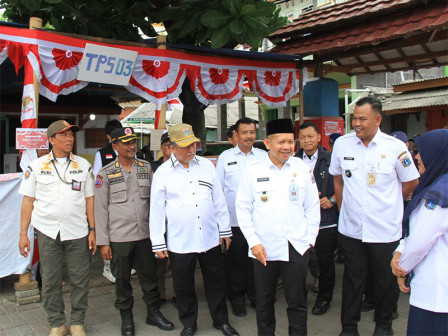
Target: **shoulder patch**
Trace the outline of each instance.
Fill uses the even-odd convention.
[[[25,180],[29,179],[31,172],[31,170],[29,166],[28,168],[25,172],[24,177]]]
[[[97,175],[97,178],[95,182],[95,186],[96,188],[100,188],[101,187],[103,183],[102,181],[103,177],[101,175]]]
[[[405,151],[401,153],[398,157],[398,159],[399,159],[408,152]]]
[[[424,206],[429,210],[434,210],[436,208],[436,204],[430,201],[425,201],[425,202]]]
[[[400,161],[404,167],[409,167],[411,164],[411,160],[408,156],[407,154],[401,158]]]

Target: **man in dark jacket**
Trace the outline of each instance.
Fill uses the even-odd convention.
[[[313,315],[322,315],[326,313],[330,305],[332,299],[335,280],[335,272],[334,257],[333,253],[337,245],[337,231],[338,213],[334,195],[333,177],[329,174],[328,170],[330,163],[331,153],[325,148],[318,145],[321,138],[317,127],[314,123],[306,122],[299,127],[299,140],[301,149],[297,152],[295,156],[301,158],[304,162],[308,164],[313,173],[320,196],[321,216],[319,231],[316,241],[315,248],[320,270],[319,279],[319,292],[312,310]]]

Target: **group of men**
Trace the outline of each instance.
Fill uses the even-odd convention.
[[[268,152],[255,148],[256,126],[253,120],[244,117],[235,124],[231,137],[237,142],[219,156],[216,169],[208,159],[196,155],[196,138],[190,125],[182,124],[171,127],[160,141],[166,150],[157,164],[136,159],[137,137],[131,127],[121,127],[111,131],[111,147],[117,156],[95,174],[86,160],[72,154],[73,133],[80,128],[59,120],[48,127],[47,135],[54,149],[50,154],[31,163],[25,174],[20,191],[24,196],[19,247],[25,257],[30,250],[26,235],[30,222],[38,232],[41,252],[44,306],[52,329],[50,335],[67,335],[61,289],[62,254],[66,256],[72,288],[72,309],[70,331],[72,335],[85,335],[83,327],[88,292],[89,250],[94,254],[98,245],[103,260],[110,260],[112,273],[116,279],[116,306],[122,318],[122,335],[134,335],[133,298],[130,280],[131,268],[135,267],[147,308],[146,323],[170,331],[175,327],[159,310],[161,272],[157,277],[157,267],[164,269],[169,256],[182,336],[192,335],[197,331],[198,302],[195,290],[194,273],[198,260],[202,271],[206,297],[214,327],[226,335],[239,335],[229,323],[226,299],[230,302],[234,316],[246,316],[246,295],[256,312],[258,335],[274,335],[276,326],[274,306],[278,279],[281,275],[287,304],[288,330],[289,335],[307,335],[306,279],[310,248],[315,247],[320,270],[319,293],[312,309],[313,314],[322,315],[330,308],[335,280],[334,253],[338,240],[345,256],[341,315],[342,335],[358,335],[357,327],[360,317],[362,299],[369,264],[372,270],[376,325],[374,335],[392,335],[392,313],[398,292],[389,266],[390,256],[401,236],[402,199],[413,191],[419,176],[404,144],[380,131],[381,102],[369,97],[358,100],[353,117],[354,132],[337,139],[332,154],[319,145],[319,129],[313,123],[305,123],[299,127],[300,150],[295,154],[294,126],[290,118],[267,122],[264,144]]]

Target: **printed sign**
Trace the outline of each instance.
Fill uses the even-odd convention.
[[[136,58],[138,53],[134,51],[108,47],[87,43],[85,47],[83,57],[80,63],[80,67],[77,79],[84,81],[95,82],[127,86],[132,73]]]
[[[326,137],[334,133],[338,133],[342,134],[342,131],[340,127],[339,128],[339,123],[336,121],[331,121],[325,120],[324,129]]]
[[[48,149],[48,140],[46,134],[47,129],[37,128],[16,128],[16,149],[24,150],[25,149]]]

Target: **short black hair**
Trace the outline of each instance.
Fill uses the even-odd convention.
[[[107,135],[111,135],[111,132],[116,129],[119,128],[123,127],[120,121],[114,119],[107,122],[106,121],[105,127],[106,133]]]
[[[235,130],[235,125],[231,125],[233,126],[230,126],[227,132],[227,136],[228,138],[232,138],[233,137],[233,133]]]
[[[238,129],[240,124],[254,124],[255,128],[256,127],[256,123],[253,119],[246,117],[244,117],[240,119],[235,123],[235,130],[238,134]]]
[[[370,104],[372,110],[380,114],[381,116],[382,112],[382,104],[380,100],[374,97],[370,96],[366,97],[364,97],[360,99],[356,102],[356,106],[362,106],[366,104]]]
[[[301,129],[305,129],[309,127],[312,127],[319,135],[319,130],[316,124],[312,122],[304,122],[299,128],[299,133]]]

